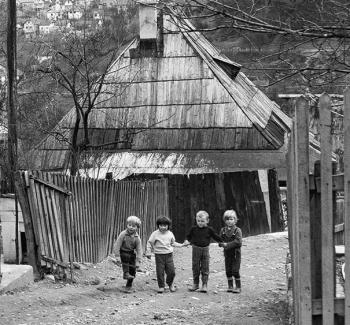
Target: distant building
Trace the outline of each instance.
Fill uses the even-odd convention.
[[[83,14],[81,11],[77,10],[74,10],[70,11],[66,14],[68,14],[68,19],[73,20],[77,20],[81,18],[82,18]]]
[[[23,25],[23,31],[26,37],[34,37],[32,36],[36,35],[37,29],[37,25],[34,24],[34,22],[29,20],[30,21],[26,21]]]
[[[40,25],[39,28],[39,34],[42,35],[46,35],[51,33],[57,31],[57,26],[54,25],[56,24],[51,23],[50,24]]]

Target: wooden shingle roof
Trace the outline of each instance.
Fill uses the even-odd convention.
[[[137,38],[129,44],[110,68],[110,72],[98,103],[91,113],[89,123],[90,140],[92,145],[102,151],[104,159],[109,166],[118,169],[118,161],[125,161],[122,153],[126,153],[130,159],[130,166],[134,165],[133,173],[138,168],[144,167],[153,173],[156,167],[159,173],[165,161],[177,161],[177,172],[190,173],[196,169],[198,160],[210,167],[205,172],[218,171],[215,165],[220,164],[220,171],[230,171],[244,169],[244,159],[250,167],[245,169],[273,167],[274,164],[282,164],[285,158],[287,137],[292,121],[239,70],[240,66],[221,54],[216,48],[187,21],[180,21],[169,8],[168,14],[163,16],[161,31],[162,49],[156,55],[143,51],[141,41]],[[58,141],[57,137],[50,136],[41,143],[36,152],[41,158],[37,162],[37,169],[61,169],[69,166],[69,150],[66,142]],[[68,140],[75,121],[75,112],[73,108],[62,120],[56,128],[57,133],[64,131]],[[230,166],[217,162],[234,160],[236,156],[240,162]],[[137,161],[143,161],[143,166],[137,166]],[[219,154],[224,154],[225,158],[221,159]]]

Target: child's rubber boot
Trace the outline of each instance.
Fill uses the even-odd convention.
[[[132,287],[133,279],[128,279],[125,287],[125,291],[128,293],[132,292]]]
[[[176,290],[176,286],[174,284],[170,284],[169,287],[169,291],[171,292],[175,292]]]
[[[241,280],[239,279],[235,279],[235,282],[236,288],[231,292],[235,293],[239,293],[237,294],[241,293]]]
[[[190,290],[188,291],[197,291],[199,288],[199,284],[197,283],[193,283],[192,287],[188,289]]]
[[[134,279],[135,277],[131,275],[130,274],[129,272],[125,272],[123,275],[123,279],[130,280]]]
[[[200,291],[204,293],[207,293],[208,289],[207,287],[207,283],[203,283],[202,286],[201,290]]]
[[[228,279],[228,287],[227,292],[233,292],[233,279]]]

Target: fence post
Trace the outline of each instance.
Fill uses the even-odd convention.
[[[28,198],[25,187],[25,183],[22,177],[21,172],[15,172],[15,184],[19,202],[20,202],[21,208],[25,229],[27,244],[29,264],[33,267],[33,272],[35,279],[40,279],[42,275],[41,272],[41,258],[39,252],[39,248],[36,242],[35,238],[35,234],[33,226],[29,203]]]
[[[311,249],[310,218],[309,167],[309,102],[303,97],[299,97],[296,103],[296,153],[295,160],[296,164],[295,169],[295,190],[297,190],[295,211],[293,211],[293,216],[296,220],[296,227],[292,230],[296,232],[296,249],[298,250],[297,269],[295,274],[297,278],[299,305],[299,324],[308,325],[312,325],[312,310],[311,287]]]
[[[345,318],[344,323],[347,324],[350,322],[350,258],[349,250],[350,248],[350,184],[350,88],[347,88],[344,93],[344,121],[343,119],[344,127],[344,229],[345,251],[345,279],[346,277],[345,286]]]
[[[321,224],[322,244],[321,242],[322,258],[322,317],[324,325],[333,325],[334,323],[335,274],[334,260],[335,256],[334,251],[334,232],[333,211],[332,178],[332,163],[331,159],[332,148],[331,125],[331,113],[330,109],[331,103],[330,95],[324,94],[319,98],[320,114],[320,136],[321,158]]]
[[[321,194],[317,191],[316,182],[310,191],[310,218],[311,240],[311,272],[312,276],[311,280],[312,288],[312,299],[322,299],[322,261],[321,256],[322,254],[320,248],[322,244],[321,229]],[[314,180],[320,176],[320,161],[316,161],[314,167]],[[313,325],[322,325],[322,315],[313,315],[312,319],[313,321]]]

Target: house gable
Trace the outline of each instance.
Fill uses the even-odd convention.
[[[196,32],[184,31],[171,15],[163,15],[162,19],[160,40],[141,45],[142,41],[135,39],[112,65],[96,107],[91,112],[89,122],[90,145],[96,150],[104,152],[109,156],[115,154],[122,160],[123,152],[135,152],[139,158],[144,152],[149,162],[155,157],[154,152],[159,152],[162,156],[161,161],[157,160],[152,168],[175,154],[178,158],[170,158],[171,161],[184,161],[189,164],[187,172],[191,170],[195,161],[201,161],[211,165],[211,171],[219,161],[229,162],[229,156],[241,151],[245,154],[240,156],[238,163],[226,168],[220,164],[220,170],[232,171],[244,168],[243,161],[255,153],[260,164],[257,168],[276,162],[283,163],[286,150],[286,141],[290,123],[289,118],[239,71],[240,66],[223,56],[206,39]],[[45,155],[55,156],[55,166],[67,166],[68,145],[60,143],[53,139],[43,141],[41,147],[46,149]],[[69,134],[74,124],[74,108],[62,121],[59,126]],[[279,158],[261,163],[268,151]],[[226,154],[225,159],[220,159],[220,152]],[[57,156],[62,152],[62,158]],[[255,166],[251,163],[249,169]],[[151,43],[153,47],[147,48]]]

